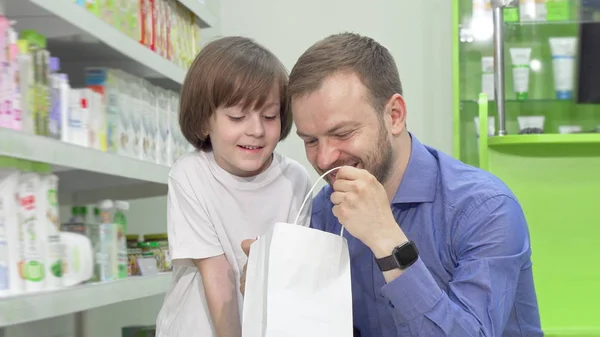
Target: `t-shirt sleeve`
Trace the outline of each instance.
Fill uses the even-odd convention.
[[[206,208],[201,197],[196,194],[191,187],[179,182],[173,178],[169,178],[168,186],[167,207],[167,221],[170,251],[172,259],[198,259],[211,257],[220,255],[224,252],[215,229],[207,214]]]

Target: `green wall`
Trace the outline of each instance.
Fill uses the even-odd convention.
[[[534,274],[543,328],[547,336],[600,336],[600,251],[600,218],[595,211],[600,199],[596,194],[600,189],[600,133],[558,135],[558,125],[581,125],[584,131],[592,132],[600,123],[600,105],[583,105],[570,101],[560,101],[555,99],[551,54],[548,37],[578,36],[578,25],[575,20],[578,2],[570,1],[567,20],[535,24],[505,23],[506,100],[506,123],[508,135],[500,137],[483,137],[478,144],[473,120],[478,114],[482,121],[488,114],[496,117],[496,104],[492,101],[482,105],[477,102],[481,89],[481,56],[493,56],[491,40],[484,42],[460,43],[459,30],[455,29],[455,84],[459,89],[455,98],[455,155],[463,161],[490,171],[504,180],[515,193],[523,206],[529,224],[533,253]],[[529,97],[527,101],[517,101],[514,91],[509,47],[532,47],[532,58],[541,61],[541,71],[530,73]],[[518,135],[517,116],[544,115],[546,119],[544,135]],[[464,22],[471,14],[471,0],[455,0],[455,26]],[[486,130],[483,122],[480,130]]]

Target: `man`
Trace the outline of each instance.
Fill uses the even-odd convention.
[[[341,169],[327,177],[330,186],[325,186],[314,199],[311,227],[333,233],[340,233],[341,225],[345,227],[351,258],[354,325],[363,337],[422,336],[542,336],[533,279],[528,229],[521,207],[513,194],[501,181],[489,173],[462,163],[419,142],[406,128],[407,113],[397,68],[388,50],[370,38],[348,33],[331,36],[315,44],[300,57],[290,75],[289,91],[293,116],[298,135],[304,140],[307,157],[319,174],[343,164]],[[250,240],[242,244],[247,251]]]

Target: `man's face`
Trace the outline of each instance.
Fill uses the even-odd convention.
[[[382,183],[386,182],[394,157],[390,135],[381,116],[381,112],[375,111],[368,97],[368,91],[355,74],[347,73],[334,75],[325,79],[321,87],[317,91],[292,99],[292,106],[293,116],[298,135],[304,141],[307,158],[318,173],[323,174],[328,170],[338,166],[347,165],[365,169],[375,176]],[[325,178],[331,185],[335,179],[335,171]]]

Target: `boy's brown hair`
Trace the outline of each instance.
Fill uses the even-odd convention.
[[[326,78],[340,72],[348,72],[355,73],[368,90],[371,102],[376,111],[381,112],[383,108],[392,95],[397,93],[402,95],[402,86],[394,59],[389,51],[383,46],[371,38],[353,33],[342,33],[332,35],[316,43],[302,54],[290,73],[289,92],[290,100],[313,92],[319,89]]]
[[[207,44],[196,57],[188,71],[181,89],[179,109],[179,122],[182,133],[187,140],[197,149],[207,151],[212,149],[209,134],[209,123],[210,119],[218,108],[235,106],[242,104],[244,109],[252,107],[258,109],[263,107],[275,84],[278,87],[281,105],[280,113],[281,127],[280,140],[285,139],[290,132],[292,124],[292,118],[288,106],[287,91],[288,79],[287,70],[274,54],[253,40],[245,37],[234,36],[221,38]]]

